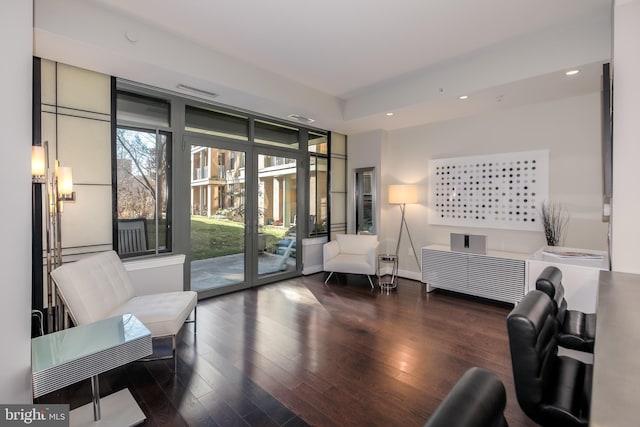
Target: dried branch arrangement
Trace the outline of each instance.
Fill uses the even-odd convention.
[[[569,219],[569,215],[568,213],[561,204],[554,202],[543,202],[541,212],[546,240],[548,246],[562,246],[564,242],[564,237]]]

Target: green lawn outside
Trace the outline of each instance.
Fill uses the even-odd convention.
[[[206,217],[191,216],[191,232],[192,260],[197,260],[226,255],[236,254],[244,252],[244,224],[232,221],[215,219]],[[287,230],[285,227],[264,226],[260,228],[260,232],[267,234],[267,251],[272,251],[276,243],[283,238]]]

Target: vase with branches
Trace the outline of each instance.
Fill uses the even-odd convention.
[[[569,214],[561,204],[556,202],[542,202],[541,213],[544,229],[546,241],[548,246],[563,246],[567,226],[569,219]]]

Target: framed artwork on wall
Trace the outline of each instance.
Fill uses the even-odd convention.
[[[537,231],[541,230],[540,210],[542,203],[548,199],[549,163],[549,150],[493,154],[489,155],[436,159],[429,160],[429,224],[441,225],[513,229]]]

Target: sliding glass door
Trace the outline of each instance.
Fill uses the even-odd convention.
[[[269,148],[260,152],[253,146],[205,137],[191,137],[187,137],[191,154],[190,167],[190,236],[191,246],[190,279],[191,289],[206,297],[241,289],[275,280],[289,274],[293,275],[300,270],[297,260],[298,243],[296,229],[298,202],[298,161]]]
[[[280,274],[284,272],[297,271],[297,249],[298,245],[297,236],[297,189],[298,181],[297,177],[298,163],[294,158],[276,155],[258,154],[257,159],[257,190],[258,202],[256,211],[258,224],[258,277],[263,278]]]
[[[246,186],[244,161],[247,152],[209,145],[191,144],[190,188],[191,196],[190,212],[191,236],[191,290],[205,293],[213,289],[231,286],[242,287],[246,282],[246,207]]]

